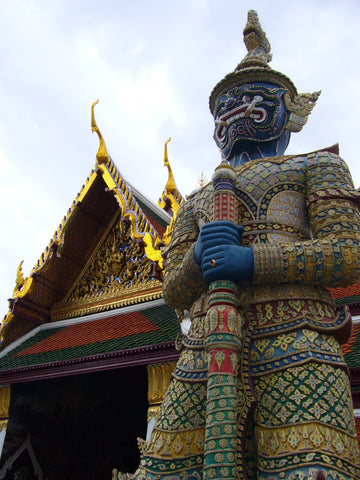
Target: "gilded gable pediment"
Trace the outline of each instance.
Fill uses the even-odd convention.
[[[161,297],[161,282],[156,277],[155,265],[145,254],[145,244],[141,239],[135,238],[131,235],[131,223],[125,219],[121,219],[119,215],[110,229],[83,270],[78,280],[66,298],[53,307],[51,316],[53,320],[72,317],[109,309],[153,299]]]

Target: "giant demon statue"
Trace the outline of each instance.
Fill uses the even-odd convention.
[[[355,480],[360,479],[360,466],[348,373],[340,346],[348,337],[351,327],[346,311],[337,311],[327,287],[345,286],[360,281],[360,271],[358,194],[354,189],[347,166],[337,154],[327,150],[303,155],[284,155],[291,133],[301,131],[320,93],[300,95],[289,78],[269,67],[270,45],[254,11],[250,11],[244,37],[248,53],[236,69],[217,84],[210,96],[210,106],[215,122],[214,138],[222,154],[223,162],[212,183],[193,193],[179,210],[166,256],[166,266],[163,290],[165,301],[174,308],[190,310],[191,329],[182,340],[182,351],[150,440],[145,446],[140,466],[133,479],[201,479],[298,480],[302,479]]]

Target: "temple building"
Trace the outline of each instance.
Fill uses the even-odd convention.
[[[165,304],[161,292],[163,265],[161,248],[168,244],[174,219],[183,199],[176,187],[167,155],[167,141],[165,145],[164,165],[168,168],[168,181],[157,206],[126,182],[107,152],[104,140],[95,122],[93,104],[92,111],[92,129],[98,134],[100,145],[96,157],[96,164],[29,276],[24,278],[20,264],[10,307],[1,327],[0,374],[0,446],[2,453],[0,464],[0,479],[31,478],[55,480],[110,479],[113,470],[134,472],[138,464],[143,440],[149,435],[178,357],[177,340],[186,326],[186,318]],[[360,283],[351,287],[334,289],[332,293],[340,310],[350,310],[354,323],[353,332],[343,351],[350,371],[354,406],[360,439]]]
[[[1,456],[0,478],[13,478],[14,474],[40,478],[39,474],[49,479],[76,478],[110,478],[114,468],[133,472],[139,461],[138,437],[145,438],[153,422],[169,381],[178,353],[175,347],[175,339],[181,332],[178,314],[164,303],[161,292],[162,264],[161,248],[169,237],[171,221],[183,199],[177,190],[167,156],[167,141],[165,145],[164,165],[168,168],[169,179],[157,206],[134,187],[126,183],[107,152],[104,140],[96,124],[92,107],[92,128],[99,136],[100,144],[96,159],[96,164],[30,275],[24,279],[20,264],[9,311],[3,321],[1,331],[0,376]]]

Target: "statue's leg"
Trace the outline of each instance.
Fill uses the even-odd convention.
[[[329,480],[356,480],[360,478],[359,455],[348,374],[338,342],[331,336],[318,333],[309,329],[301,329],[296,331],[255,339],[252,348],[252,374],[257,402],[255,414],[255,431],[257,451],[258,480],[289,480],[325,478]]]
[[[191,332],[199,333],[202,319],[198,318],[193,320],[192,328],[189,332],[190,336],[184,339],[184,347],[174,372],[172,380],[163,402],[150,439],[145,446],[138,470],[130,478],[141,480],[187,478],[201,480],[202,476],[205,420],[207,367],[204,357],[203,344],[203,339],[191,337]]]

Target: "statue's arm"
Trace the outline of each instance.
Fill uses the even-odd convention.
[[[194,258],[194,248],[199,232],[194,216],[193,211],[192,199],[190,197],[182,206],[179,210],[175,222],[170,243],[165,253],[165,270],[163,286],[163,294],[165,302],[169,305],[181,310],[189,310],[192,304],[204,289],[205,286],[202,274]]]
[[[360,216],[356,201],[357,192],[354,190],[350,174],[345,163],[336,155],[322,152],[307,159],[306,175],[307,179],[307,206],[309,223],[313,239],[285,244],[258,244],[253,246],[254,256],[254,271],[253,284],[272,284],[277,277],[279,283],[297,283],[319,285],[330,287],[346,286],[360,281]]]

